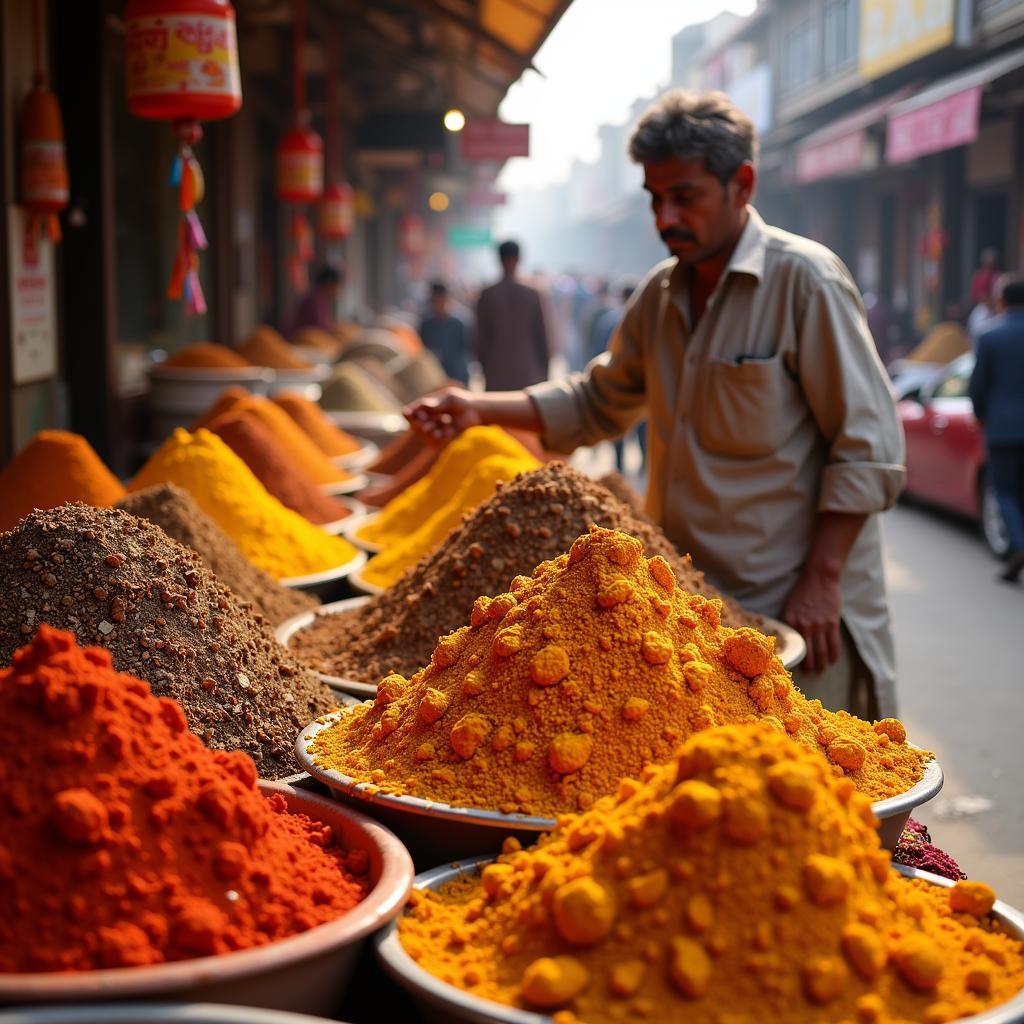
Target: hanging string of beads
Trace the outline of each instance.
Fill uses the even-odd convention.
[[[195,208],[205,194],[204,175],[193,150],[203,136],[200,121],[230,117],[240,109],[242,101],[234,9],[227,0],[128,0],[125,11],[126,39],[126,84],[129,110],[138,117],[173,121],[178,145],[169,184],[176,189],[180,215],[175,256],[167,293],[169,299],[183,301],[187,315],[206,313],[207,308],[199,277],[199,255],[209,244]]]

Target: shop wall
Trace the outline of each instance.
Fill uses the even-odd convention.
[[[2,40],[2,179],[3,215],[0,233],[2,239],[0,309],[0,463],[24,445],[38,429],[63,425],[64,418],[59,397],[59,295],[58,268],[52,245],[41,240],[36,247],[19,244],[26,223],[23,211],[17,206],[18,194],[19,115],[22,103],[33,83],[31,6],[19,0],[3,0],[0,9],[0,36]],[[32,332],[33,359],[15,358],[15,348],[28,330]],[[44,3],[41,12],[45,51],[49,51],[48,11]],[[33,307],[46,309],[41,318],[27,312]]]

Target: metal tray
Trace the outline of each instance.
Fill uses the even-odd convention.
[[[313,594],[322,601],[332,601],[337,599],[344,593],[348,593],[348,581],[353,573],[362,568],[368,558],[365,552],[357,551],[349,561],[331,569],[309,575],[279,579],[282,585]]]
[[[384,546],[376,542],[366,540],[358,535],[358,531],[375,521],[379,515],[379,511],[371,511],[364,506],[363,515],[350,517],[342,533],[350,543],[371,554],[381,553]]]
[[[365,488],[369,482],[369,478],[363,473],[353,475],[348,479],[335,483],[321,485],[321,492],[328,496],[339,496],[357,493]]]
[[[333,461],[341,468],[352,471],[362,471],[379,457],[380,451],[379,446],[370,441],[364,441],[361,448],[351,453],[335,457]]]

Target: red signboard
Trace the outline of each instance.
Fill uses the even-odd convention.
[[[498,161],[514,157],[524,157],[529,156],[530,125],[506,123],[498,119],[479,118],[470,120],[460,134],[462,159],[469,161]]]
[[[893,117],[888,124],[886,159],[891,164],[901,163],[915,158],[973,142],[977,139],[982,86],[978,85],[922,107]]]
[[[798,182],[807,183],[863,169],[867,158],[867,133],[862,129],[843,136],[821,143],[800,148],[797,153],[796,174]]]

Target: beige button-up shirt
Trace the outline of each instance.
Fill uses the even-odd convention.
[[[903,485],[903,439],[887,377],[875,351],[855,283],[837,256],[819,244],[766,225],[752,207],[748,223],[695,331],[690,329],[685,274],[673,257],[655,267],[629,302],[608,351],[579,376],[528,388],[542,420],[546,445],[563,452],[622,434],[647,413],[649,445],[648,513],[718,586],[757,612],[778,617],[808,555],[820,510],[870,515],[850,553],[841,578],[842,618],[875,682],[881,714],[895,714],[895,663],[884,581],[878,513],[892,506]]]

